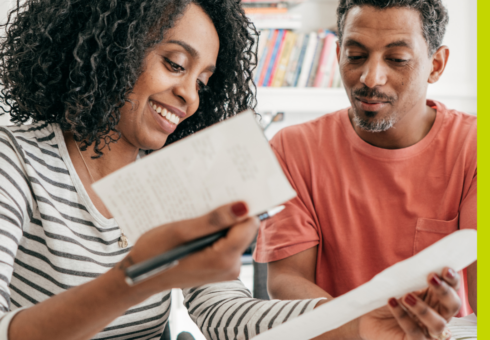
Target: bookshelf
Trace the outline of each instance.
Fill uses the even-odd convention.
[[[476,0],[470,0],[462,2],[458,0],[443,0],[449,12],[450,20],[444,42],[451,50],[450,60],[443,76],[438,83],[429,86],[428,98],[443,102],[447,107],[473,114],[477,114],[476,79]],[[335,88],[258,87],[257,92],[258,105],[257,112],[285,112],[286,122],[277,125],[289,125],[293,122],[298,123],[316,116],[350,106],[347,96],[343,87]],[[289,7],[288,13],[301,16],[301,27],[293,30],[297,33],[306,33],[336,27],[336,10],[339,0],[305,0]],[[265,26],[263,22],[257,25],[258,29],[273,28],[270,24]],[[286,24],[276,26],[277,29],[289,29]]]

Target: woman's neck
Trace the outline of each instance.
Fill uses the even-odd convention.
[[[123,136],[116,142],[110,144],[103,148],[103,155],[97,158],[92,158],[97,155],[93,149],[93,144],[84,151],[80,150],[80,142],[76,142],[71,133],[65,132],[64,134],[65,142],[72,160],[80,157],[81,162],[86,169],[81,169],[74,164],[78,174],[81,172],[87,171],[92,180],[96,181],[125,166],[135,161],[138,155],[139,149],[130,144]],[[80,166],[80,162],[77,162]]]

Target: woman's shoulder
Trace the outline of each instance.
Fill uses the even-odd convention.
[[[33,148],[38,149],[43,149],[52,150],[58,148],[57,141],[57,134],[59,127],[55,124],[43,122],[37,122],[32,124],[20,125],[0,126],[0,143],[7,145],[16,152],[19,153],[23,150],[28,150]]]

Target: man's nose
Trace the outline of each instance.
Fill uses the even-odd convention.
[[[369,88],[374,88],[377,86],[381,86],[386,84],[387,78],[385,67],[381,62],[382,61],[372,58],[366,62],[360,81]]]

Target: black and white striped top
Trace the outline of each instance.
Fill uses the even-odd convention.
[[[122,259],[131,248],[120,249],[117,243],[121,233],[114,219],[108,219],[99,213],[88,196],[72,164],[59,126],[55,124],[37,123],[29,126],[0,127],[0,318],[0,340],[7,339],[7,329],[13,312],[21,307],[27,308],[67,289],[84,283],[107,271]],[[318,300],[284,301],[264,301],[252,299],[248,290],[238,281],[208,285],[184,291],[186,305],[192,318],[200,327],[208,339],[246,339],[314,308]],[[116,319],[94,338],[98,339],[159,339],[170,313],[170,291],[165,291],[128,310],[123,316]]]

